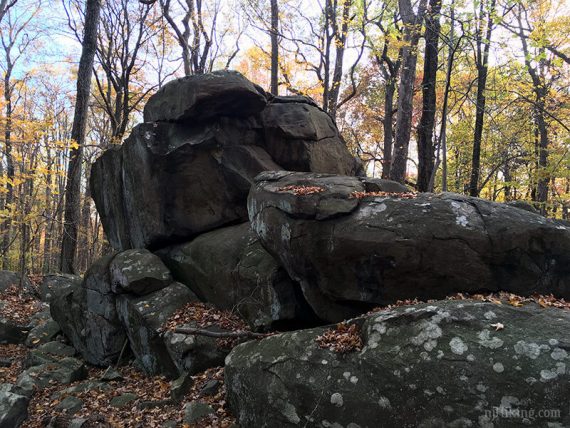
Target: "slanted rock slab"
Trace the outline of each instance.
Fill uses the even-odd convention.
[[[322,319],[335,322],[355,315],[373,307],[416,298],[423,300],[442,298],[457,292],[470,293],[504,291],[526,296],[534,293],[549,294],[564,298],[570,298],[570,228],[559,222],[504,204],[449,193],[431,194],[387,193],[381,182],[363,178],[318,174],[282,172],[260,173],[249,197],[248,208],[252,227],[265,247],[300,285],[309,304]]]
[[[472,427],[492,426],[519,427],[529,423],[523,415],[541,410],[556,409],[540,420],[541,426],[569,426],[570,365],[570,310],[551,308],[545,309],[533,304],[521,307],[466,300],[462,301],[440,301],[378,312],[353,321],[359,328],[363,348],[341,353],[328,349],[337,341],[319,344],[316,340],[327,331],[326,327],[281,334],[237,346],[226,359],[225,384],[230,407],[242,428],[315,426],[372,428],[380,426],[393,427]],[[505,328],[498,330],[491,325],[502,323]],[[501,417],[518,413],[521,418]]]

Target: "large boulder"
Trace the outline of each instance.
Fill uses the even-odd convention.
[[[220,309],[234,310],[255,329],[267,329],[273,325],[310,318],[312,312],[305,302],[298,285],[291,280],[285,271],[261,245],[250,227],[249,222],[203,234],[188,243],[167,248],[159,253],[177,280],[187,285],[202,300],[213,304]]]
[[[229,405],[241,428],[278,426],[347,427],[471,427],[570,426],[568,403],[570,392],[569,348],[570,310],[544,309],[535,304],[519,308],[475,301],[439,301],[434,303],[383,311],[352,321],[356,328],[343,330],[320,328],[282,334],[236,346],[226,359],[225,383]],[[361,339],[361,349],[348,347],[343,354],[331,349],[340,344],[341,339],[356,346]],[[505,325],[498,331],[493,325]]]
[[[117,254],[110,264],[111,285],[113,292],[118,294],[128,292],[141,296],[161,289],[169,285],[172,281],[172,277],[169,270],[164,264],[159,257],[144,249],[133,249]]]
[[[273,159],[286,170],[293,171],[308,171],[322,173],[331,173],[345,175],[364,175],[362,164],[351,156],[334,122],[328,114],[321,109],[309,98],[297,96],[274,97],[261,114],[265,137],[264,146]]]
[[[165,343],[162,330],[166,321],[176,310],[193,301],[197,301],[196,296],[185,285],[175,282],[167,287],[144,296],[138,296],[123,294],[117,296],[117,310],[122,323],[125,327],[130,343],[131,348],[134,353],[139,364],[148,375],[162,374],[171,378],[176,378],[179,374],[178,369],[169,353]]]
[[[174,243],[186,241],[199,234],[224,225],[247,220],[245,201],[254,177],[261,171],[281,169],[261,147],[252,144],[256,142],[256,131],[249,137],[248,130],[256,127],[254,120],[238,121],[234,119],[221,119],[216,123],[196,127],[165,123],[148,123],[137,126],[122,146],[106,151],[93,165],[91,175],[91,190],[107,236],[112,246],[117,249],[142,248],[158,248]],[[250,140],[241,144],[243,138]]]
[[[23,282],[23,288],[28,291],[32,289],[32,285],[27,277],[23,278],[23,280],[20,274],[15,272],[4,270],[0,270],[0,293],[6,290],[12,286],[20,287],[20,285]]]
[[[27,411],[29,399],[19,388],[11,384],[4,383],[0,385],[0,428],[18,428],[27,417],[29,412]]]
[[[166,84],[149,99],[144,108],[144,122],[171,121],[197,123],[222,116],[246,117],[258,113],[264,108],[267,101],[265,93],[259,86],[253,84],[238,72],[225,70],[205,74],[190,76],[170,81]]]
[[[310,99],[303,97],[272,97],[268,105],[264,92],[237,72],[217,72],[211,74],[182,78],[168,83],[151,97],[145,108],[145,123],[136,126],[123,145],[107,150],[93,165],[90,178],[91,191],[109,242],[116,249],[146,248],[153,250],[188,241],[202,233],[221,227],[247,221],[245,202],[254,177],[262,171],[286,169],[352,175],[362,175],[362,165],[349,152],[333,120]]]
[[[82,280],[81,276],[69,274],[51,274],[44,276],[39,287],[39,292],[41,300],[45,302],[49,302],[53,299],[63,294],[68,290],[80,286]]]
[[[115,255],[108,255],[95,262],[86,273],[82,284],[78,287],[72,287],[52,301],[50,308],[52,317],[59,325],[63,332],[86,361],[92,364],[100,366],[107,366],[116,360],[126,339],[126,334],[117,314],[115,301],[116,297],[112,289],[109,267]]]
[[[250,194],[248,206],[252,227],[267,250],[280,261],[291,277],[300,283],[307,301],[323,320],[340,321],[373,306],[392,303],[398,300],[418,298],[424,300],[443,297],[456,292],[485,292],[502,290],[522,295],[536,293],[553,294],[559,297],[570,298],[570,228],[536,214],[502,204],[455,194],[383,194],[383,184],[370,179],[317,174],[275,172],[260,174]]]

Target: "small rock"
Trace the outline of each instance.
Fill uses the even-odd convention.
[[[110,406],[121,408],[126,406],[139,398],[138,397],[137,395],[132,393],[125,393],[113,398],[110,402]]]
[[[212,396],[216,394],[217,393],[220,386],[220,382],[217,380],[213,379],[206,382],[206,383],[202,388],[200,392],[201,397],[202,396]]]
[[[205,403],[198,401],[194,401],[185,405],[184,410],[185,413],[184,418],[184,423],[191,424],[215,412],[212,407]]]
[[[193,383],[192,378],[189,373],[185,372],[180,377],[176,379],[171,382],[171,388],[170,393],[172,400],[176,401],[180,401],[186,394],[190,389]]]
[[[25,345],[28,347],[33,347],[47,343],[52,341],[61,331],[59,324],[52,319],[49,319],[45,322],[40,324],[32,329],[29,333],[25,341]]]
[[[10,320],[2,318],[0,318],[0,344],[21,344],[25,342],[28,332],[27,327],[18,325]]]
[[[111,367],[107,369],[101,378],[101,380],[109,382],[110,381],[118,381],[123,379],[123,377],[119,371]]]
[[[66,411],[66,413],[72,415],[78,412],[82,408],[84,404],[82,400],[76,397],[72,396],[68,396],[61,401],[55,408]]]

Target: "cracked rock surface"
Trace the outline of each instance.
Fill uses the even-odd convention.
[[[470,300],[457,301],[440,301],[378,312],[351,321],[359,326],[363,349],[342,354],[320,348],[316,340],[327,328],[319,328],[287,333],[239,345],[226,357],[225,382],[230,406],[242,428],[279,426],[344,427],[505,427],[538,426],[561,427],[570,425],[568,398],[570,394],[570,311],[529,305],[522,308]],[[497,322],[504,324],[504,329],[497,331],[490,325]]]
[[[520,208],[450,193],[436,194],[424,193],[412,197],[396,194],[355,198],[355,192],[394,191],[382,189],[383,181],[366,178],[280,171],[262,173],[257,178],[248,198],[248,210],[252,227],[263,245],[301,286],[306,299],[319,317],[327,321],[335,322],[353,316],[369,308],[405,299],[438,299],[457,292],[470,293],[505,291],[523,295],[535,293],[550,294],[565,298],[570,297],[570,227]],[[296,187],[320,189],[314,193],[304,194],[289,190]]]

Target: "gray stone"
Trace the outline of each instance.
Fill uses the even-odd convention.
[[[113,381],[118,381],[123,380],[123,376],[122,375],[118,370],[113,368],[114,367],[109,367],[101,377],[101,380],[108,382]]]
[[[216,71],[211,73],[185,77],[170,81],[148,100],[144,109],[144,122],[169,121],[175,121],[191,123],[196,123],[221,116],[233,116],[244,117],[258,113],[264,108],[267,101],[264,91],[236,71]]]
[[[117,297],[117,310],[120,318],[126,330],[130,343],[131,348],[135,355],[138,363],[147,374],[162,374],[171,378],[179,377],[179,372],[168,351],[162,335],[161,329],[171,314],[189,302],[197,301],[197,297],[191,292],[189,288],[179,283],[172,283],[170,286],[142,297],[124,294]]]
[[[109,242],[115,249],[144,248],[154,249],[189,240],[198,234],[229,224],[247,220],[245,201],[254,177],[261,171],[281,169],[261,147],[254,145],[260,137],[254,123],[232,119],[221,119],[217,122],[194,127],[167,123],[141,124],[134,128],[130,136],[120,148],[106,151],[93,165],[91,173],[91,191]]]
[[[17,286],[19,289],[22,284],[25,291],[26,290],[32,290],[33,288],[28,278],[24,278],[23,283],[22,282],[20,274],[15,272],[4,270],[0,270],[0,293],[6,290],[12,286]]]
[[[57,335],[61,333],[61,329],[58,323],[52,319],[49,319],[44,322],[33,328],[29,333],[25,341],[25,345],[29,347],[34,347],[53,341]]]
[[[163,259],[177,280],[187,285],[202,300],[213,304],[220,309],[234,310],[254,329],[270,329],[272,325],[294,321],[305,321],[311,318],[312,312],[304,300],[299,285],[293,282],[285,271],[261,245],[248,223],[227,227],[203,234],[188,243],[166,248],[158,253]]]
[[[144,249],[134,249],[122,252],[116,255],[110,265],[111,284],[113,292],[118,293],[128,292],[141,296],[161,289],[169,285],[172,281],[172,277],[169,271],[159,257]]]
[[[29,398],[20,392],[17,387],[11,384],[0,384],[0,428],[18,428],[27,417],[29,412],[27,410],[28,406]]]
[[[56,298],[70,289],[78,288],[81,285],[82,279],[79,275],[65,274],[50,274],[43,277],[39,288],[40,298],[45,302],[50,302],[51,300]]]
[[[209,368],[223,365],[224,360],[230,349],[223,348],[219,347],[216,338],[199,335],[188,335],[169,331],[164,334],[164,342],[167,350],[172,360],[180,373],[187,372],[191,374],[195,374],[203,371]],[[218,332],[223,331],[214,325],[205,329],[211,331]],[[189,325],[181,325],[181,327],[198,327],[194,324]]]
[[[361,162],[356,160],[349,152],[334,122],[329,115],[306,98],[296,96],[292,97],[274,97],[261,114],[265,135],[264,146],[273,159],[286,170],[293,171],[306,171],[346,175],[364,175]]]
[[[50,307],[53,318],[60,326],[64,334],[87,362],[100,366],[107,366],[113,363],[118,357],[126,339],[125,331],[118,317],[116,309],[116,296],[112,291],[109,273],[109,266],[114,256],[110,255],[102,258],[95,262],[88,270],[80,287],[74,289],[70,288],[52,301]]]
[[[138,395],[131,393],[124,393],[111,399],[110,404],[111,406],[121,408],[125,407],[129,405],[133,402],[138,399]]]
[[[413,198],[400,197],[396,195],[359,198],[352,197],[354,192],[362,192],[371,188],[370,179],[317,174],[279,172],[260,174],[249,198],[248,206],[252,227],[265,247],[300,285],[309,304],[322,319],[334,322],[353,316],[375,306],[393,303],[398,300],[442,298],[457,292],[477,293],[503,290],[522,295],[541,293],[570,298],[570,228],[541,216],[503,204],[454,194],[420,194]],[[282,190],[288,186],[314,186],[322,188],[322,192],[304,195]]]
[[[20,325],[13,321],[5,318],[0,318],[0,344],[21,344],[25,342],[27,336],[29,331],[28,327]]]
[[[20,374],[17,380],[17,386],[29,391],[35,387],[41,389],[57,384],[64,385],[87,378],[87,372],[86,368],[82,362],[74,358],[67,357],[55,362],[51,362],[31,367]]]
[[[85,380],[87,381],[80,382],[74,385],[58,391],[54,393],[53,398],[56,399],[67,396],[68,395],[72,395],[94,390],[103,391],[109,391],[113,389],[108,383],[99,381]]]
[[[220,388],[221,384],[218,380],[214,379],[210,379],[212,380],[207,381],[205,385],[201,388],[200,393],[201,396],[211,396],[216,395]]]
[[[205,403],[198,401],[194,401],[189,403],[184,406],[184,423],[188,424],[192,424],[209,415],[214,413],[213,408],[209,405]]]
[[[557,409],[535,426],[570,426],[568,399],[570,395],[569,346],[570,311],[552,308],[544,309],[534,305],[518,307],[474,301],[437,301],[433,303],[382,311],[351,321],[359,325],[363,349],[342,354],[320,347],[316,339],[326,331],[326,327],[281,334],[237,346],[226,359],[225,382],[229,406],[242,428],[310,426],[377,427],[380,420],[383,427],[479,427],[491,422],[495,409],[511,414],[550,409]],[[500,416],[493,422],[495,427],[524,426],[522,418],[505,418]],[[490,325],[499,321],[506,327],[498,332]]]
[[[68,396],[63,399],[56,407],[57,409],[65,411],[67,414],[72,415],[78,412],[83,407],[84,403],[81,399],[73,396]]]
[[[193,384],[193,380],[189,372],[185,372],[180,376],[171,382],[170,394],[172,401],[178,402],[189,392]]]

